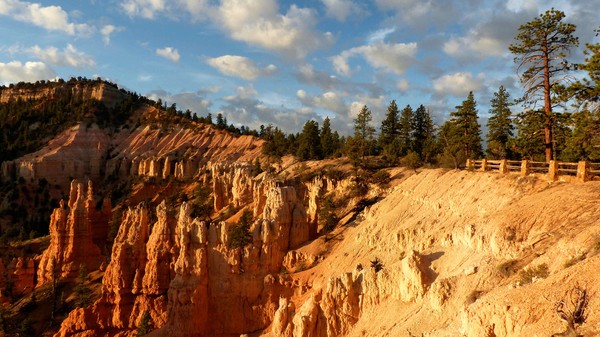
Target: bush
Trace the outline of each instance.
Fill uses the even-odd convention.
[[[385,170],[379,170],[379,171],[375,173],[372,177],[372,182],[377,185],[381,187],[386,187],[389,183],[391,179],[390,173]]]
[[[422,165],[419,155],[415,152],[411,150],[408,154],[401,158],[401,165],[406,167],[410,169],[416,169]]]
[[[252,212],[246,209],[243,213],[238,223],[229,228],[228,235],[228,247],[231,249],[242,248],[251,243],[252,241],[252,235],[250,232],[250,227],[252,223]]]
[[[519,273],[519,281],[521,285],[524,285],[532,282],[536,279],[544,279],[549,276],[549,271],[548,266],[545,262],[537,266],[524,269]]]

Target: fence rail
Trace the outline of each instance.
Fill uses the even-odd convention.
[[[524,176],[534,173],[538,173],[547,174],[548,178],[553,181],[557,181],[559,176],[573,176],[582,181],[587,181],[592,180],[596,177],[600,178],[600,163],[593,163],[582,161],[576,163],[555,161],[545,162],[540,162],[525,160],[520,161],[512,160],[490,160],[486,159],[478,160],[468,159],[466,165],[468,169],[483,171],[498,171],[502,173],[517,172]]]

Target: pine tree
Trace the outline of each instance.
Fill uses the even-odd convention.
[[[498,92],[494,93],[494,97],[491,101],[490,117],[487,124],[488,129],[487,140],[487,157],[495,159],[504,159],[513,157],[510,147],[510,141],[513,136],[513,131],[514,127],[512,123],[511,115],[512,113],[510,109],[511,104],[509,100],[510,96],[503,86],[500,86]]]
[[[399,132],[399,111],[394,99],[389,104],[386,115],[384,119],[381,123],[381,130],[378,141],[381,148],[384,148],[393,142],[394,139],[398,136]]]
[[[414,112],[411,124],[412,128],[412,150],[419,155],[419,158],[424,162],[431,162],[435,151],[434,126],[428,111],[422,104]]]
[[[252,243],[252,233],[249,231],[253,221],[252,211],[245,209],[242,214],[238,222],[234,225],[229,228],[228,235],[228,247],[231,249],[242,248],[251,243]]]
[[[462,104],[456,107],[456,111],[451,113],[452,121],[456,126],[460,132],[456,140],[462,148],[466,159],[473,158],[478,158],[482,156],[482,150],[480,132],[480,127],[477,120],[477,115],[476,102],[472,92],[470,92],[466,100],[462,102]]]
[[[413,121],[413,111],[412,106],[408,105],[402,110],[399,122],[399,133],[398,137],[399,141],[399,148],[400,156],[405,156],[412,147]]]
[[[353,153],[360,159],[364,160],[365,156],[372,154],[374,148],[375,142],[374,138],[375,130],[371,125],[372,119],[372,114],[365,104],[354,121],[354,135],[352,139],[352,143]]]
[[[571,47],[579,46],[578,38],[573,35],[576,29],[576,25],[562,22],[565,16],[563,12],[552,8],[533,20],[519,27],[519,33],[515,38],[519,43],[509,45],[509,49],[515,56],[515,62],[519,63],[519,71],[525,68],[521,76],[521,81],[525,89],[525,93],[522,99],[529,105],[535,105],[538,101],[543,100],[544,104],[543,114],[544,118],[544,136],[545,156],[546,162],[554,159],[554,152],[553,148],[554,142],[553,132],[554,116],[552,109],[555,104],[556,99],[554,90],[564,78],[564,73],[568,69],[562,61]],[[535,113],[540,110],[528,110]]]
[[[567,141],[565,152],[565,160],[570,161],[577,161],[582,160],[596,162],[600,162],[600,109],[596,109],[594,112],[584,108],[584,110],[574,113],[572,117],[573,123],[573,131],[572,135]]]
[[[331,129],[331,123],[329,117],[326,117],[324,121],[323,120],[323,125],[320,132],[320,144],[323,158],[328,158],[333,156],[337,149],[336,148],[338,144],[335,143],[334,135]]]
[[[393,163],[400,157],[399,139],[400,129],[399,111],[397,106],[395,100],[392,100],[388,108],[385,118],[381,124],[381,130],[378,141],[379,146],[382,150],[384,155],[388,161],[388,162]]]
[[[439,160],[440,165],[444,167],[454,168],[457,169],[468,159],[465,155],[465,152],[461,140],[463,134],[456,123],[451,120],[447,120],[442,126],[438,135],[439,146],[442,150]]]
[[[311,160],[315,160],[322,159],[321,140],[319,133],[319,126],[317,122],[312,120],[308,120],[305,124],[302,132],[298,138],[298,148],[296,152],[296,156],[300,161]]]
[[[544,117],[543,113],[533,113],[529,111],[525,111],[516,115],[515,123],[517,128],[517,135],[513,141],[516,152],[520,158],[529,160],[544,161],[545,159],[544,144]]]

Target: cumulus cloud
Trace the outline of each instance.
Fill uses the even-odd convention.
[[[208,64],[223,74],[229,76],[238,77],[247,80],[254,80],[261,76],[268,76],[273,74],[277,71],[277,67],[275,65],[271,64],[263,68],[259,68],[256,63],[247,57],[231,55],[226,55],[218,57],[206,59]]]
[[[223,101],[227,103],[221,108],[220,112],[227,118],[229,122],[248,126],[257,130],[262,125],[274,124],[287,132],[298,132],[298,125],[303,125],[307,120],[311,119],[320,120],[320,118],[313,110],[300,108],[296,109],[286,107],[269,105],[259,98],[259,93],[251,86],[238,87],[235,95],[224,97]]]
[[[279,52],[291,59],[301,59],[308,53],[329,44],[333,38],[330,33],[320,34],[315,29],[317,21],[315,11],[307,8],[300,8],[295,5],[290,6],[286,14],[280,14],[278,5],[276,0],[223,0],[218,10],[221,25],[230,35],[233,39]]]
[[[124,28],[111,25],[104,25],[100,30],[102,37],[104,45],[107,46],[110,44],[110,35],[114,33],[122,30]]]
[[[34,82],[40,80],[47,80],[56,78],[56,73],[43,62],[30,62],[22,63],[18,61],[14,61],[6,63],[0,63],[0,83],[5,84],[20,82]]]
[[[414,61],[417,50],[417,43],[400,43],[394,44],[381,42],[371,45],[366,45],[349,49],[344,51],[340,54],[333,57],[332,60],[335,70],[339,73],[348,76],[352,75],[348,60],[351,57],[359,55],[363,57],[371,66],[398,74],[402,74]]]
[[[0,15],[4,15],[9,16],[13,19],[34,25],[50,31],[62,31],[70,35],[82,34],[87,35],[93,32],[94,28],[86,24],[78,24],[70,22],[68,14],[59,6],[44,6],[38,3],[33,3],[17,0],[0,0]]]
[[[204,95],[203,91],[193,92],[184,92],[173,94],[163,90],[154,90],[146,95],[151,99],[156,100],[159,98],[165,102],[176,102],[178,109],[184,111],[188,109],[193,112],[202,117],[207,115],[210,111],[210,107],[214,104]]]
[[[319,108],[335,112],[339,114],[343,114],[347,113],[348,109],[347,105],[344,103],[343,96],[335,92],[329,91],[317,96],[312,96],[307,93],[303,90],[297,90],[296,96],[301,103],[306,106],[315,108]]]
[[[167,59],[177,63],[180,59],[180,55],[177,49],[170,47],[166,47],[164,48],[160,48],[156,49],[156,54],[159,56]]]
[[[44,49],[37,45],[34,46],[25,50],[24,51],[51,65],[60,66],[70,66],[76,68],[92,68],[96,65],[95,61],[91,56],[79,51],[72,45],[68,44],[62,51],[55,47],[49,47]]]
[[[126,0],[121,3],[121,7],[127,15],[132,16],[140,16],[144,18],[150,19],[154,18],[157,13],[165,10],[166,4],[164,0]]]
[[[325,7],[326,15],[335,19],[342,22],[346,20],[348,16],[362,12],[362,8],[356,3],[350,0],[321,0]]]
[[[168,1],[164,0],[123,0],[120,4],[122,11],[130,17],[140,17],[148,19],[154,19],[160,15],[165,14],[171,17],[176,17],[188,15],[195,20],[202,20],[211,15],[207,15],[213,8],[208,4],[208,0],[172,0]]]
[[[471,73],[459,72],[458,73],[450,74],[442,76],[434,80],[433,83],[434,91],[439,95],[452,95],[456,97],[465,97],[471,91],[476,91],[482,88],[485,77],[482,73],[475,78]]]

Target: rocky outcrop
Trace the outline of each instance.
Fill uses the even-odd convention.
[[[145,312],[149,313],[155,326],[160,327],[167,321],[167,293],[169,284],[174,275],[174,264],[178,250],[175,232],[175,220],[168,217],[165,202],[157,207],[157,222],[150,228],[148,210],[142,206],[127,210],[112,249],[111,260],[105,272],[102,284],[102,296],[91,307],[73,310],[62,324],[58,336],[86,336],[91,333],[112,335],[116,331],[126,332],[135,330]]]
[[[65,131],[49,142],[45,148],[15,160],[2,162],[2,176],[5,180],[15,176],[23,177],[28,181],[36,181],[43,178],[52,184],[67,186],[71,179],[87,177],[97,182],[103,175],[106,163],[106,156],[110,140],[106,133],[95,124],[88,127],[85,123],[80,123]]]
[[[39,286],[49,282],[54,278],[59,277],[69,279],[77,276],[81,266],[85,266],[87,270],[96,270],[102,261],[101,250],[94,242],[94,237],[100,238],[108,226],[107,222],[110,217],[110,204],[104,203],[105,207],[99,212],[95,209],[95,201],[91,181],[88,181],[87,189],[84,183],[75,180],[71,182],[70,196],[67,207],[62,200],[60,208],[55,209],[51,216],[49,231],[50,231],[50,246],[42,253],[37,274]],[[94,226],[97,226],[100,230],[99,234],[95,235]]]
[[[104,82],[99,81],[87,84],[85,83],[57,83],[51,84],[51,82],[44,88],[10,87],[0,89],[0,103],[6,103],[12,101],[22,100],[22,101],[47,99],[52,100],[60,97],[71,96],[77,99],[86,100],[94,99],[102,102],[108,107],[113,107],[124,99],[125,94],[116,87]]]
[[[177,237],[180,250],[175,266],[176,277],[171,281],[168,293],[169,300],[168,313],[168,328],[169,336],[181,336],[204,335],[208,329],[209,310],[208,289],[208,239],[207,226],[196,219],[190,219],[190,206],[184,203],[180,210],[177,229]]]

